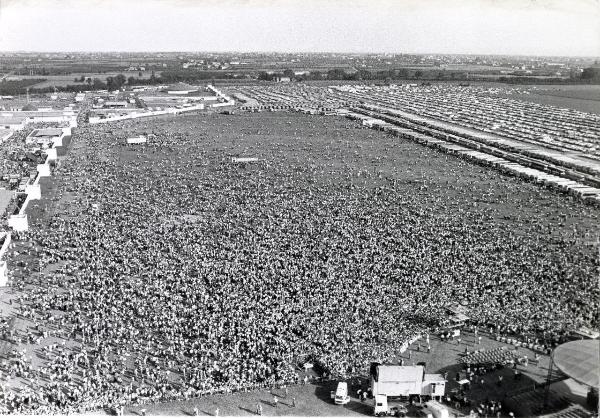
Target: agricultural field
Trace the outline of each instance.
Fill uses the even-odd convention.
[[[41,76],[37,75],[31,76],[23,75],[18,77],[24,80],[31,79],[38,79],[42,78],[46,80],[33,85],[32,88],[43,88],[56,86],[57,87],[64,87],[68,85],[85,85],[85,82],[75,82],[76,77],[78,80],[81,76],[93,78],[97,78],[105,82],[108,77],[114,77],[119,74],[123,74],[126,78],[131,77],[139,78],[139,71],[123,71],[121,72],[93,73],[75,73],[68,75],[49,75]],[[152,71],[144,71],[142,74],[142,78],[146,79],[151,77]],[[160,74],[160,70],[154,73],[158,77]]]
[[[528,86],[531,94],[513,94],[507,97],[540,104],[549,105],[562,108],[569,108],[581,111],[600,115],[600,85],[560,85],[550,86],[541,85],[537,86]]]

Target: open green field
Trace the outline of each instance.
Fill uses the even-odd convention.
[[[547,86],[541,85],[535,86],[530,90],[540,95],[569,98],[596,101],[600,101],[600,85],[595,85],[591,84],[589,85],[551,85]]]
[[[537,86],[529,86],[531,94],[515,94],[503,97],[508,97],[540,104],[573,109],[589,113],[600,114],[600,85],[539,85]]]

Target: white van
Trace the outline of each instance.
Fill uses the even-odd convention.
[[[331,391],[331,398],[334,399],[334,403],[338,405],[343,405],[349,403],[350,399],[348,395],[347,383],[345,382],[339,382],[337,388],[335,392]]]
[[[383,394],[378,394],[374,396],[374,415],[377,416],[383,416],[388,414],[389,413],[389,409],[387,399],[387,395]]]

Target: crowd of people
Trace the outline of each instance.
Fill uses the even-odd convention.
[[[19,181],[23,177],[28,178],[35,175],[36,164],[44,163],[40,152],[34,153],[35,146],[25,144],[26,137],[30,130],[15,131],[8,140],[0,143],[0,159],[3,163],[0,167],[0,187],[7,188],[15,188],[15,186],[8,181],[17,176]],[[39,123],[31,126],[38,127],[44,127],[49,124],[41,124]]]
[[[24,259],[11,280],[20,297],[14,301],[18,317],[29,327],[17,333],[24,344],[31,344],[43,365],[29,368],[27,356],[9,354],[2,371],[16,370],[31,389],[16,393],[5,387],[0,394],[0,403],[10,412],[70,412],[195,397],[299,382],[296,366],[310,358],[330,375],[341,378],[367,374],[370,362],[392,360],[408,341],[445,325],[444,306],[457,301],[468,306],[472,321],[500,332],[527,335],[548,346],[574,326],[598,326],[596,274],[599,266],[595,253],[580,242],[583,231],[570,222],[593,225],[597,210],[527,183],[502,176],[383,134],[358,129],[352,122],[296,115],[271,116],[267,127],[261,115],[226,116],[214,115],[200,119],[194,116],[78,128],[68,155],[57,167],[54,194],[44,216],[30,219],[30,232],[14,235],[18,246],[12,262]],[[147,145],[127,146],[124,138],[141,133],[153,138]],[[257,156],[258,163],[232,163],[232,156]]]
[[[0,142],[0,189],[19,191],[23,191],[26,184],[32,183],[37,173],[36,169],[38,164],[43,164],[47,157],[46,151],[36,143],[27,143],[26,139],[28,134],[34,129],[40,129],[54,127],[58,125],[57,123],[37,122],[28,125],[27,129],[14,132],[6,141]],[[4,225],[7,217],[14,211],[18,204],[18,200],[14,199],[7,207],[1,209],[0,218],[0,224]]]

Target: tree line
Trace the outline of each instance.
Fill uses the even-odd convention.
[[[311,71],[296,75],[294,71],[287,69],[282,72],[275,72],[269,73],[264,71],[259,73],[257,79],[267,81],[272,81],[282,77],[287,77],[291,80],[300,81],[339,80],[353,81],[372,80],[384,80],[388,79],[392,80],[409,79],[431,79],[436,77],[427,76],[426,72],[419,70],[410,70],[405,68],[386,70],[366,70],[350,71],[340,68],[334,68],[326,72],[316,71]],[[451,74],[442,71],[438,71],[435,75],[439,78],[448,78]],[[456,78],[462,80],[467,79],[467,74],[456,76]]]
[[[28,87],[41,82],[45,81],[45,79],[35,79],[17,80],[13,80],[7,81],[5,78],[0,84],[0,95],[12,96],[26,93]],[[30,91],[34,91],[31,88]]]
[[[397,80],[443,81],[495,81],[511,84],[600,84],[600,67],[588,67],[579,75],[572,74],[568,79],[554,77],[546,78],[538,78],[527,76],[516,76],[512,77],[500,76],[496,79],[480,77],[476,74],[472,74],[462,71],[450,71],[435,69],[410,69],[404,68],[384,70],[365,70],[351,71],[341,68],[333,68],[326,72],[316,71],[305,72],[297,75],[292,69],[286,69],[280,72],[267,72],[251,73],[244,75],[263,81],[272,81],[285,77],[297,82],[321,80],[350,81],[378,81],[391,82]],[[28,87],[31,93],[50,93],[55,91],[76,92],[81,92],[89,90],[118,90],[125,86],[167,84],[179,82],[186,82],[190,83],[221,79],[239,79],[239,74],[227,73],[215,71],[199,71],[187,69],[177,69],[162,72],[160,76],[156,76],[153,71],[149,78],[135,77],[131,76],[127,78],[122,74],[107,77],[105,81],[100,79],[82,76],[73,80],[79,84],[71,84],[64,86],[37,88],[29,87],[46,80],[42,78],[12,81],[3,80],[0,84],[0,95],[12,95],[25,94]]]

